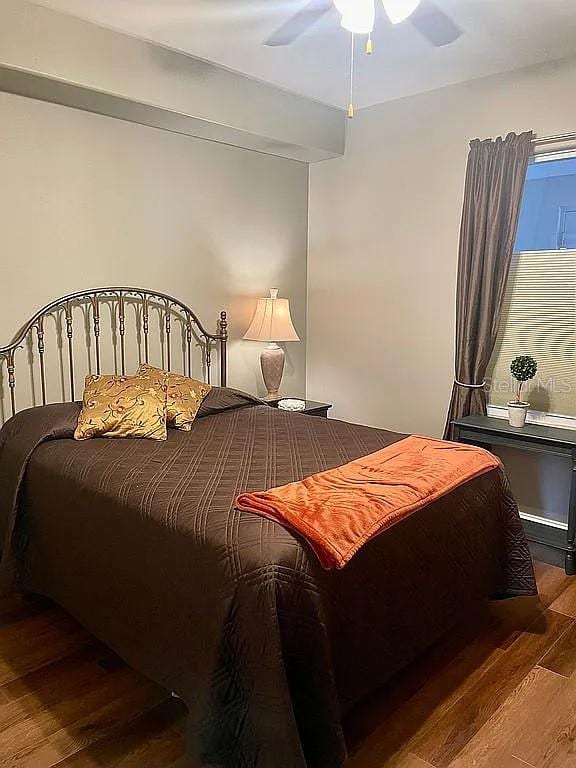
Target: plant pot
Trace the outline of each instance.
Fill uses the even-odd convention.
[[[523,402],[508,402],[508,414],[510,426],[521,428],[525,426],[527,412],[529,407],[529,403]]]

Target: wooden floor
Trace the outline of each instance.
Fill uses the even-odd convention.
[[[351,752],[347,768],[576,768],[576,579],[569,579],[558,567],[537,563],[542,609],[537,611],[532,601],[522,600],[479,606],[448,636],[346,723]],[[56,607],[45,603],[13,599],[0,604],[0,766],[31,768],[164,768],[178,764],[182,755],[185,711],[181,703],[130,669]]]

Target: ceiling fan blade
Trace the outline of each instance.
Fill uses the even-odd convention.
[[[433,0],[423,0],[410,18],[412,24],[433,46],[440,47],[448,45],[456,41],[463,33],[462,29],[440,8],[436,4]]]
[[[264,42],[265,45],[273,47],[284,46],[291,44],[304,33],[322,17],[334,7],[332,0],[311,0],[305,6],[282,25]]]

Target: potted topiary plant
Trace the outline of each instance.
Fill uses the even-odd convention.
[[[509,422],[511,426],[518,427],[523,427],[525,423],[529,403],[522,400],[522,388],[525,382],[534,378],[537,371],[537,362],[531,356],[518,356],[511,362],[510,369],[512,374],[517,381],[516,400],[508,403]]]

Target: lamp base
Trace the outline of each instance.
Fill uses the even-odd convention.
[[[284,350],[280,347],[276,343],[272,342],[265,347],[261,354],[260,359],[262,373],[267,392],[264,400],[277,400],[280,396],[279,391],[284,369],[285,359],[285,355]]]

